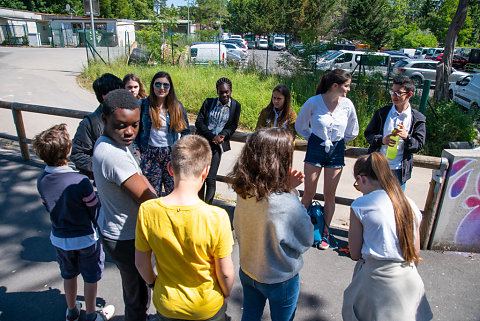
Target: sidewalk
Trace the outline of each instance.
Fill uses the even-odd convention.
[[[63,284],[55,258],[55,253],[49,241],[50,224],[48,215],[41,204],[36,189],[36,179],[44,167],[34,156],[33,161],[22,163],[18,148],[8,143],[0,142],[0,198],[1,202],[0,223],[0,321],[31,320],[44,321],[63,320],[66,306],[63,291]],[[480,293],[479,289],[480,255],[465,253],[422,251],[421,255],[424,260],[419,266],[419,271],[425,283],[426,295],[434,315],[434,320],[451,320],[478,321],[480,317]],[[355,261],[333,250],[322,251],[312,248],[304,256],[305,265],[300,274],[301,280],[301,289],[296,316],[296,320],[304,321],[323,320],[341,320],[341,309],[343,293],[351,278]],[[116,308],[116,315],[112,320],[119,321],[123,320],[123,304],[120,277],[118,271],[111,260],[107,260],[103,279],[99,283],[97,305],[114,304]],[[233,257],[236,273],[235,284],[228,308],[228,313],[234,321],[241,319],[242,292],[238,274],[238,246],[234,245]],[[233,214],[233,203],[216,202]],[[340,231],[336,234],[340,241],[345,242],[346,233]],[[269,314],[266,308],[263,320],[269,320]],[[83,293],[82,282],[79,282],[79,294]],[[149,309],[154,314],[154,307]],[[83,295],[78,298],[83,301]]]

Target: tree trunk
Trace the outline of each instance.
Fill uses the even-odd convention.
[[[442,61],[436,66],[436,83],[435,87],[434,98],[436,101],[445,100],[448,98],[449,78],[451,72],[455,46],[459,32],[461,29],[466,19],[468,10],[469,0],[460,0],[455,14],[448,29],[447,34]]]

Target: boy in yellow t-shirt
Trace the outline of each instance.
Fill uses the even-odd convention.
[[[136,226],[135,253],[135,263],[140,274],[153,290],[153,301],[158,313],[159,320],[181,319],[186,320],[226,320],[226,303],[233,285],[234,271],[231,256],[233,240],[229,218],[225,210],[207,204],[199,199],[198,192],[209,171],[211,159],[211,151],[207,140],[200,136],[188,135],[176,142],[172,149],[171,161],[168,165],[169,172],[174,178],[174,190],[167,196],[144,202],[140,207]],[[154,273],[151,261],[152,250],[155,256],[158,278]]]

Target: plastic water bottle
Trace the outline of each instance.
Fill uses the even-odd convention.
[[[394,146],[388,146],[387,148],[386,157],[389,159],[395,159],[397,155],[397,150],[399,142],[399,136],[397,135],[397,131],[395,128],[392,132],[392,136],[389,137],[395,141],[395,142]]]

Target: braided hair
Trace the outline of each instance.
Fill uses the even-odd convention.
[[[232,82],[227,78],[223,77],[219,79],[218,79],[216,83],[216,86],[217,92],[219,88],[224,84],[228,85],[231,91],[232,89]]]

